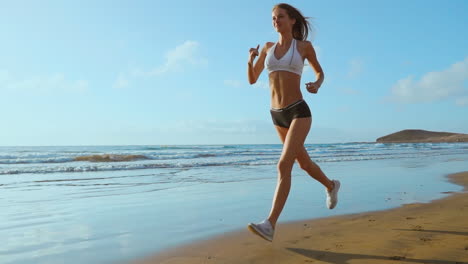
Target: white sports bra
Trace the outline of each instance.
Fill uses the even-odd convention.
[[[274,53],[277,43],[272,46],[267,53],[265,61],[265,67],[269,73],[276,71],[285,71],[292,72],[301,76],[303,69],[304,65],[304,61],[298,51],[296,41],[294,38],[289,49],[279,60],[275,57]]]

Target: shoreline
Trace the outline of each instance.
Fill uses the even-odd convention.
[[[446,175],[448,181],[464,187],[462,191],[453,193],[446,197],[425,203],[406,204],[399,207],[385,210],[334,216],[323,218],[282,223],[278,225],[273,243],[269,243],[245,230],[238,230],[162,251],[152,256],[131,262],[137,264],[162,263],[166,264],[187,263],[340,263],[430,263],[439,264],[468,263],[468,171]]]

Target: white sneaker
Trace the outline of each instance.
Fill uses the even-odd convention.
[[[248,229],[253,233],[259,236],[268,241],[272,242],[274,234],[274,230],[269,220],[267,219],[262,222],[258,224],[250,223],[248,225]]]
[[[334,181],[334,188],[330,191],[327,190],[327,207],[330,209],[336,208],[335,207],[338,201],[338,193],[340,186],[340,182],[337,180],[332,180],[333,183]]]

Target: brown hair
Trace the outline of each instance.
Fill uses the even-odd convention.
[[[293,38],[299,40],[306,40],[310,30],[311,32],[311,26],[308,20],[310,18],[308,17],[304,17],[300,11],[294,7],[288,4],[284,3],[281,3],[274,6],[273,9],[280,8],[286,10],[287,13],[290,18],[296,19],[296,21],[294,25],[293,26],[292,32],[293,34]]]

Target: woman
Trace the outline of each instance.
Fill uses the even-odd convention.
[[[248,229],[263,238],[271,242],[273,238],[276,224],[289,194],[291,183],[291,173],[295,159],[299,163],[300,167],[316,180],[323,184],[327,191],[327,207],[332,210],[338,202],[337,196],[340,186],[340,182],[336,180],[330,180],[310,158],[304,146],[305,140],[311,126],[311,113],[307,104],[303,99],[300,88],[301,76],[304,65],[304,58],[307,60],[316,73],[316,82],[305,83],[308,92],[316,94],[324,79],[324,75],[311,42],[306,41],[310,26],[306,18],[295,8],[287,4],[282,3],[274,6],[272,13],[273,25],[279,36],[278,43],[267,42],[259,53],[259,45],[255,48],[251,48],[248,64],[248,78],[250,84],[254,84],[265,67],[269,74],[269,84],[271,91],[271,115],[276,129],[283,144],[282,153],[277,165],[278,175],[277,185],[270,213],[267,219],[258,224],[250,223]],[[254,59],[259,56],[255,64]]]

